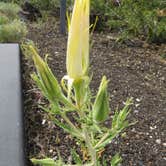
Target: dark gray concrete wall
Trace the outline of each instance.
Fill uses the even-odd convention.
[[[16,44],[0,44],[0,166],[24,166],[24,157],[23,138],[23,134],[22,113],[22,103],[21,86],[20,57],[19,46]]]

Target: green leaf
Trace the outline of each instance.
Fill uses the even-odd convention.
[[[105,147],[109,142],[110,144],[112,140],[121,132],[130,125],[128,121],[129,120],[126,120],[127,117],[130,111],[129,107],[132,103],[132,99],[131,99],[127,100],[125,107],[120,111],[121,112],[116,111],[114,117],[113,115],[112,125],[112,129],[108,132],[108,136],[98,145],[97,146],[96,148],[99,149]]]
[[[74,161],[77,165],[82,165],[82,161],[78,153],[73,149],[71,150],[72,156],[72,157]]]
[[[40,108],[47,113],[52,114],[50,115],[55,115],[60,114],[60,108],[59,104],[55,102],[53,107],[49,108],[51,109],[47,108],[46,108],[40,105],[39,108]]]
[[[122,162],[122,158],[118,155],[120,154],[116,154],[112,159],[111,162],[111,166],[117,166]]]
[[[107,166],[107,164],[106,157],[104,155],[102,162],[102,166]]]
[[[53,121],[56,125],[63,129],[65,129],[63,130],[69,133],[75,137],[79,138],[80,136],[72,130],[73,129],[68,126],[60,122],[56,119],[54,117]]]
[[[35,73],[31,75],[32,79],[34,80],[36,84],[40,89],[43,93],[43,95],[49,99],[50,98],[49,95],[46,90],[42,82],[37,75],[37,73],[36,75]]]
[[[36,165],[38,164],[42,166],[57,166],[54,160],[49,158],[45,158],[47,159],[31,159],[32,163]]]
[[[113,130],[112,129],[109,133],[108,137],[99,145],[98,144],[97,149],[104,148],[107,144],[111,143],[111,141],[119,134],[115,131]]]

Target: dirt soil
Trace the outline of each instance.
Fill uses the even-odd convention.
[[[110,101],[112,112],[118,107],[122,108],[127,98],[133,97],[134,101],[130,117],[129,118],[131,122],[138,121],[135,125],[127,129],[124,134],[120,136],[107,146],[105,153],[107,159],[110,160],[112,155],[119,151],[123,159],[122,166],[165,166],[166,162],[166,60],[161,57],[161,55],[166,55],[166,44],[158,45],[150,44],[137,40],[127,41],[123,44],[119,44],[115,42],[116,34],[106,33],[94,33],[92,40],[93,44],[90,57],[91,65],[91,71],[93,74],[93,80],[91,86],[94,92],[96,91],[99,85],[102,75],[106,75],[110,81],[109,87]],[[77,147],[74,141],[58,127],[49,121],[47,114],[42,111],[37,105],[38,103],[44,105],[45,102],[39,90],[34,85],[30,77],[30,75],[34,70],[33,64],[24,58],[22,62],[23,78],[24,103],[25,117],[26,152],[29,158],[35,157],[40,158],[47,156],[57,159],[58,149],[65,161],[71,161],[70,148],[73,147],[77,149]],[[28,25],[29,29],[29,33],[28,38],[34,41],[37,45],[42,56],[47,53],[49,53],[49,65],[59,80],[66,74],[65,63],[66,45],[67,37],[59,34],[59,25],[56,20],[48,19],[46,23],[38,24],[34,23]],[[31,166],[30,162],[27,166]]]

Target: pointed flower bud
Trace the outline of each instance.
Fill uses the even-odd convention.
[[[82,76],[86,75],[89,65],[89,8],[90,4],[89,0],[75,0],[74,7],[70,24],[68,40],[67,49],[67,57],[66,62],[67,72],[70,78],[76,79],[81,77]]]
[[[95,122],[101,122],[105,121],[108,117],[109,113],[109,101],[107,91],[108,81],[105,76],[103,76],[102,81],[101,81],[99,89],[94,103],[93,108],[93,118]]]

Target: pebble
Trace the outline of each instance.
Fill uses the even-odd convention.
[[[139,104],[135,104],[136,108],[141,105]]]
[[[139,102],[142,100],[138,98],[137,97],[136,101]]]
[[[138,114],[136,113],[140,112],[138,110],[134,110],[134,113]]]
[[[53,150],[51,149],[48,151],[51,153],[53,153]]]
[[[53,160],[56,161],[58,157],[56,155],[55,157],[54,155]]]
[[[157,126],[151,127],[153,126],[150,126],[150,130],[153,130],[157,128]]]
[[[141,137],[137,134],[136,133],[136,138],[139,139]]]
[[[166,143],[163,143],[163,146],[166,147]]]
[[[165,80],[165,77],[163,77],[159,78],[163,81]]]
[[[134,128],[130,131],[135,132],[137,130]]]
[[[71,164],[72,160],[72,158],[71,154],[68,158],[68,160]]]
[[[45,121],[47,120],[43,119],[42,124],[43,125],[47,122]]]
[[[156,142],[157,144],[161,144],[161,139],[156,139]]]

